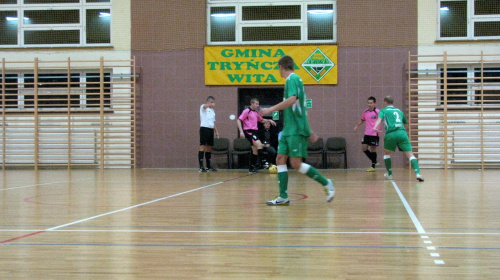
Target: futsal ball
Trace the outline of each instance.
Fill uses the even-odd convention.
[[[268,170],[269,170],[269,173],[273,174],[277,174],[277,166],[273,164],[273,165],[270,166]]]

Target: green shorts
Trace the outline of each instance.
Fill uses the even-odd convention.
[[[384,140],[384,149],[394,152],[396,149],[396,147],[398,147],[400,151],[406,152],[408,151],[412,151],[412,147],[406,131],[402,130],[396,130],[385,135]]]
[[[295,135],[293,136],[282,136],[279,141],[278,150],[278,154],[286,155],[289,157],[300,157],[307,158],[308,141],[308,137],[303,136],[299,135]]]

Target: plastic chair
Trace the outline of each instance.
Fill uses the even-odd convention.
[[[321,168],[325,168],[324,155],[324,143],[322,138],[317,138],[319,139],[315,142],[310,142],[308,146],[308,159],[310,155],[320,155],[321,164]]]
[[[239,155],[237,156],[244,155],[249,155],[252,151],[251,146],[247,139],[239,138],[235,138],[233,142],[233,150],[231,153],[231,161],[232,163],[231,168],[233,168],[234,162],[234,155]],[[240,163],[238,159],[238,168]]]
[[[227,138],[215,138],[214,141],[214,145],[212,148],[212,155],[222,155],[226,154],[227,156],[227,168],[231,168],[230,152],[229,147],[229,139]]]
[[[344,156],[344,169],[347,169],[347,159],[346,142],[345,138],[341,137],[331,137],[327,139],[324,152],[324,160],[325,168],[328,167],[328,163],[329,155],[336,154],[343,154]]]

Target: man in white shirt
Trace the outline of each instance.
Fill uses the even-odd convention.
[[[211,167],[211,154],[212,148],[214,144],[214,131],[217,138],[219,135],[215,125],[215,113],[214,109],[215,105],[215,98],[212,96],[208,96],[206,103],[200,106],[200,145],[198,154],[199,166],[199,172],[215,171],[218,169]],[[206,160],[206,168],[204,168],[203,161],[204,156]]]

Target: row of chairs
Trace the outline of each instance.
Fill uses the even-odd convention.
[[[214,145],[212,149],[212,155],[227,155],[227,160],[228,168],[231,169],[233,168],[234,156],[243,155],[249,155],[252,151],[250,143],[246,139],[240,138],[235,138],[233,141],[233,150],[230,150],[229,142],[229,138],[215,138],[214,141]]]
[[[344,169],[347,169],[347,161],[346,140],[342,137],[328,137],[325,146],[323,139],[319,138],[315,143],[309,143],[308,152],[309,156],[315,155],[319,155],[321,160],[321,168],[328,168],[329,155],[343,155]],[[251,152],[251,145],[246,139],[236,138],[233,141],[233,149],[230,151],[230,143],[228,138],[215,138],[214,145],[212,151],[212,155],[227,155],[227,160],[228,168],[233,169],[234,156],[245,155],[249,155]]]
[[[309,144],[308,149],[308,153],[310,157],[314,155],[319,155],[321,160],[321,165],[323,169],[328,168],[330,155],[343,155],[344,169],[347,169],[347,157],[346,142],[345,138],[341,137],[330,137],[326,139],[326,145],[321,137],[315,142]]]

